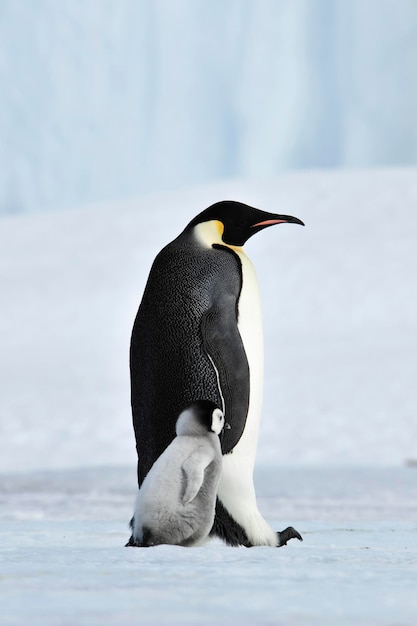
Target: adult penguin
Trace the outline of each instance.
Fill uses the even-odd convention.
[[[177,417],[185,407],[202,398],[209,400],[222,408],[231,429],[222,432],[221,440],[223,467],[218,490],[215,521],[211,532],[232,546],[285,545],[290,538],[302,538],[292,527],[276,533],[258,511],[253,481],[253,475],[262,399],[263,377],[263,340],[258,285],[253,267],[242,247],[250,237],[266,227],[283,223],[304,224],[295,217],[265,212],[239,202],[223,201],[212,205],[194,218],[177,238],[161,250],[153,263],[132,331],[130,358],[132,412],[138,458],[138,478],[139,488],[155,461],[174,439]]]

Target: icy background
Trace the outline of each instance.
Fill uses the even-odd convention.
[[[0,11],[0,212],[16,212],[71,207],[97,201],[114,201],[140,194],[232,177],[269,177],[285,169],[347,166],[351,167],[417,164],[417,3],[413,0],[201,0],[36,0],[1,0]]]

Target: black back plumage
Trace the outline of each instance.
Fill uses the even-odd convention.
[[[249,369],[242,341],[237,327],[238,301],[242,284],[241,264],[237,254],[227,246],[217,245],[211,248],[204,248],[194,238],[192,230],[187,230],[162,250],[154,261],[132,331],[130,358],[132,411],[138,454],[138,481],[140,485],[154,462],[174,438],[176,418],[184,408],[200,398],[205,398],[224,408],[226,418],[232,425],[232,429],[225,431],[221,439],[223,454],[231,451],[243,433],[249,402]],[[221,396],[218,377],[221,383]]]

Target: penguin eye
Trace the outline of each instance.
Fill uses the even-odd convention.
[[[211,430],[215,431],[213,432],[221,431],[223,427],[224,423],[224,415],[222,411],[218,408],[217,408],[213,411],[212,416],[212,425]]]

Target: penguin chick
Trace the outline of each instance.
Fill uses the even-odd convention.
[[[214,521],[217,489],[222,467],[222,456],[219,436],[225,425],[223,412],[211,401],[201,400],[192,404],[179,415],[176,425],[176,437],[156,461],[147,475],[138,493],[132,523],[132,536],[128,545],[143,547],[162,544],[193,546],[200,544],[208,537]]]

